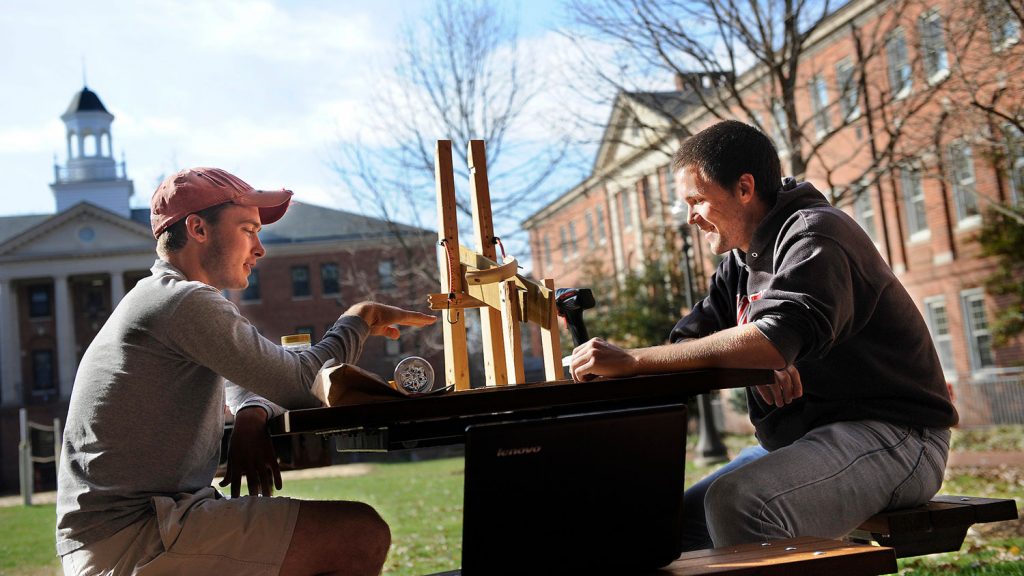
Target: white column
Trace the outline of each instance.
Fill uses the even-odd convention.
[[[57,353],[59,370],[58,379],[58,390],[61,398],[66,399],[70,398],[74,377],[77,367],[73,314],[73,309],[67,276],[58,276],[54,278],[57,343]]]
[[[113,310],[124,296],[125,292],[124,287],[124,271],[119,270],[115,270],[110,273],[111,310]]]
[[[19,317],[17,311],[17,304],[16,295],[10,279],[0,279],[0,399],[3,405],[21,405],[21,389],[20,356]]]

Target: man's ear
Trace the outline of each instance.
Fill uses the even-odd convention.
[[[739,178],[736,185],[737,193],[736,195],[742,204],[746,204],[756,199],[755,181],[753,176],[749,173],[744,173]]]
[[[200,243],[204,243],[208,239],[210,230],[209,223],[205,221],[202,217],[196,214],[189,214],[185,220],[185,225],[186,231],[189,237]]]

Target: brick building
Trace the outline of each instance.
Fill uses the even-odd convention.
[[[1019,338],[1005,346],[995,347],[990,332],[992,314],[1007,303],[986,293],[985,282],[999,264],[982,256],[977,239],[988,205],[1020,203],[1024,198],[1024,138],[1009,117],[1019,126],[1024,114],[1024,51],[1020,21],[996,1],[872,2],[854,0],[838,8],[811,34],[801,59],[794,97],[795,122],[784,115],[767,71],[758,65],[741,73],[730,86],[742,94],[745,110],[735,98],[721,97],[722,77],[709,74],[678,75],[675,92],[623,92],[618,94],[590,176],[528,218],[523,225],[529,232],[536,276],[557,278],[560,285],[582,284],[598,276],[638,269],[650,258],[676,258],[690,264],[700,294],[717,262],[697,235],[679,224],[685,219],[685,206],[677,206],[668,164],[683,138],[726,116],[757,125],[777,142],[785,173],[794,173],[794,148],[806,160],[798,176],[813,183],[863,226],[919,307],[928,324],[948,380],[953,383],[964,425],[1004,421],[992,407],[1002,401],[980,391],[1016,386],[1013,402],[1024,402],[1020,389],[1024,342]],[[1017,404],[1009,418],[1019,421],[1024,417],[1024,406]],[[689,236],[684,259],[680,237]]]
[[[114,161],[111,133],[113,118],[93,91],[83,87],[62,117],[66,127],[67,163],[55,166],[52,190],[56,199],[57,213],[0,217],[0,493],[18,490],[19,408],[27,408],[30,421],[47,424],[65,418],[78,361],[115,306],[137,281],[147,276],[155,258],[155,242],[151,233],[148,209],[130,208],[134,189],[123,162]],[[254,271],[249,291],[228,295],[265,336],[276,342],[282,335],[306,331],[318,338],[349,305],[368,298],[426,311],[426,293],[437,290],[432,232],[388,223],[347,212],[298,202],[279,222],[260,233],[268,252]],[[404,355],[423,355],[439,367],[439,328],[409,331],[399,342],[374,337],[367,344],[359,365],[388,377],[396,364]],[[44,465],[36,470],[40,488],[53,486],[53,467]],[[429,268],[420,274],[411,263]]]

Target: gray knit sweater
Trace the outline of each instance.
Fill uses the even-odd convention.
[[[157,260],[150,276],[142,280],[121,301],[85,353],[76,376],[68,414],[58,472],[57,551],[61,556],[110,535],[152,513],[150,498],[196,491],[211,484],[218,463],[226,400],[234,412],[243,405],[266,404],[259,396],[286,408],[307,408],[321,405],[310,389],[318,369],[330,358],[352,363],[358,358],[369,329],[360,317],[343,316],[311,351],[292,353],[263,337],[216,288],[189,279],[165,261]],[[250,392],[225,394],[225,378]]]

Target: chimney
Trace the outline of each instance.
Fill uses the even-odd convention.
[[[683,73],[677,71],[674,75],[675,88],[677,92],[682,92],[686,90],[686,85]]]

